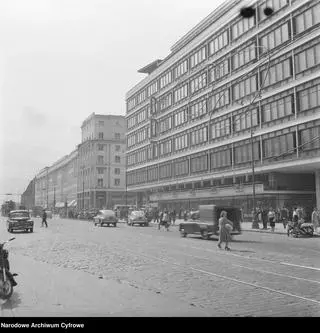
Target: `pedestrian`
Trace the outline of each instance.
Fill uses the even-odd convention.
[[[227,218],[227,213],[226,211],[222,211],[220,215],[219,224],[219,241],[217,245],[220,250],[221,248],[221,243],[225,242],[225,249],[226,251],[230,251],[230,248],[228,247],[228,243],[231,242],[231,231],[233,227],[233,223]]]
[[[187,210],[184,211],[184,217],[183,215],[184,221],[187,221],[188,217],[187,214],[188,216]]]
[[[163,220],[164,212],[160,211],[159,218],[158,230],[160,230],[161,224],[162,226]]]
[[[266,230],[267,230],[268,214],[268,212],[266,208],[264,207],[262,210],[262,217],[263,229]]]
[[[268,214],[268,218],[272,233],[273,231],[274,233],[275,225],[275,212],[273,208],[271,207],[269,210]]]
[[[176,217],[176,212],[174,209],[172,212],[172,219],[173,225],[175,225]]]
[[[47,214],[44,208],[43,210],[42,219],[42,223],[41,227],[45,226],[44,225],[45,223],[46,228],[48,227],[47,220]]]
[[[284,229],[286,229],[287,223],[288,223],[289,213],[288,209],[284,206],[283,207],[280,212],[280,217],[283,224]]]
[[[181,219],[182,217],[182,209],[180,207],[179,214],[178,218]]]
[[[318,227],[319,227],[320,217],[318,209],[315,207],[312,213],[311,217],[311,221],[314,227],[314,232],[316,232]]]

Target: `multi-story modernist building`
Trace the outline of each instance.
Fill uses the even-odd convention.
[[[26,189],[21,196],[21,205],[25,207],[27,209],[32,209],[35,205],[35,179],[32,179],[28,185]]]
[[[62,208],[66,206],[71,207],[75,207],[77,202],[77,184],[78,162],[78,152],[77,149],[65,156],[56,162],[51,166],[45,168],[38,173],[35,178],[35,206],[47,207],[51,209],[56,208]]]
[[[126,199],[125,158],[126,143],[125,142],[126,124],[124,116],[110,115],[100,115],[93,113],[84,121],[81,127],[82,135],[82,142],[78,145],[79,157],[79,166],[78,189],[77,200],[78,198],[78,207],[83,208],[111,208],[116,204],[125,203]],[[130,203],[131,197],[127,199]]]
[[[278,207],[283,205],[292,206],[298,204],[310,207],[316,203],[320,206],[320,5],[318,0],[270,0],[256,1],[231,0],[224,3],[170,48],[171,52],[163,61],[157,60],[139,71],[150,74],[129,91],[126,96],[127,110],[127,171],[128,191],[140,193],[140,201],[160,202],[160,206],[186,208],[213,202],[243,206],[248,213],[252,208],[252,196],[255,189],[257,204]],[[240,17],[240,7],[251,4],[256,10],[254,17],[247,19]],[[267,4],[273,7],[274,13],[267,18],[263,11]],[[254,162],[254,174],[252,168],[252,155]]]

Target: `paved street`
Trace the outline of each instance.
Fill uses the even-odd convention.
[[[119,224],[117,228],[107,227],[94,227],[92,223],[87,221],[55,219],[49,220],[49,229],[40,228],[40,219],[35,219],[35,233],[15,233],[16,240],[9,244],[12,271],[19,274],[17,280],[19,284],[16,288],[11,300],[2,305],[1,316],[224,316],[320,316],[320,237],[301,239],[289,238],[285,235],[244,231],[242,235],[236,237],[231,245],[232,252],[217,249],[217,239],[206,241],[197,236],[181,238],[176,227],[171,228],[170,232],[158,231],[154,224],[147,227],[130,227],[125,224]],[[5,231],[5,219],[1,218],[1,239],[6,239],[12,236]]]

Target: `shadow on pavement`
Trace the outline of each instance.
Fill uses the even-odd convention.
[[[9,300],[2,304],[1,308],[2,310],[9,309],[9,310],[12,309],[17,308],[21,303],[21,299],[18,292],[14,292]]]
[[[233,238],[232,243],[262,243],[262,241],[250,240],[244,240],[234,239]]]

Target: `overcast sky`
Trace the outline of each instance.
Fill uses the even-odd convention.
[[[169,54],[171,46],[180,38],[216,8],[224,0],[42,0],[0,0],[0,198],[5,193],[20,193],[24,191],[29,182],[39,170],[71,152],[80,141],[80,126],[83,120],[92,113],[125,115],[125,93],[146,75],[136,71],[157,58],[163,58]]]

